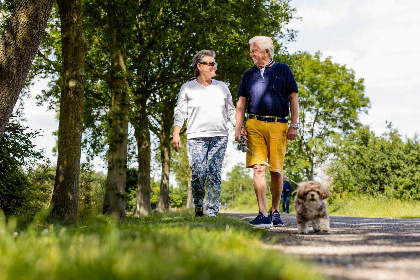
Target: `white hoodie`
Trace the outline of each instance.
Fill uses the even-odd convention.
[[[235,117],[235,108],[233,104],[231,94],[226,84],[220,81],[212,79],[211,85],[207,86],[203,86],[195,80],[190,81],[183,84],[180,90],[176,107],[174,113],[174,126],[179,125],[181,128],[186,118],[187,120],[187,139],[203,137],[228,136],[228,130],[227,123],[228,117],[233,124],[236,122]]]

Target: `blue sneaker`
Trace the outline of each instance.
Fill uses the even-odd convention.
[[[273,225],[271,221],[270,217],[265,217],[260,211],[259,213],[255,219],[249,222],[249,224],[254,226],[257,227],[272,227]]]
[[[269,215],[274,226],[281,226],[281,227],[285,226],[285,225],[281,219],[279,212],[276,210]]]

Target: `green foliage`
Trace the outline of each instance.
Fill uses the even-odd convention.
[[[30,197],[27,197],[26,191],[29,185],[29,180],[22,167],[25,165],[29,167],[34,164],[37,160],[45,159],[41,152],[35,150],[35,146],[31,140],[39,135],[39,131],[33,131],[26,127],[21,125],[16,117],[12,117],[7,125],[4,136],[0,141],[0,207],[6,215],[11,215],[18,214],[21,209],[30,202]]]
[[[152,177],[150,185],[151,187],[151,207],[152,209],[156,209],[157,203],[158,205],[160,190],[160,181],[155,181]]]
[[[389,124],[388,131],[378,138],[368,127],[364,127],[358,130],[346,137],[336,138],[336,146],[334,150],[335,156],[329,165],[328,173],[333,179],[333,183],[334,193],[340,194],[349,193],[365,194],[372,196],[387,196],[385,197],[406,200],[420,200],[420,143],[417,135],[412,139],[407,139],[403,141],[397,131]]]
[[[249,204],[249,201],[255,201],[255,199],[248,199],[255,197],[253,186],[253,181],[249,174],[249,170],[243,166],[243,164],[239,163],[233,167],[232,171],[227,174],[227,181],[222,180],[222,184],[221,201],[222,204],[227,203],[228,208],[233,208],[243,204],[244,203]]]
[[[222,184],[221,201],[222,204],[227,203],[227,207],[230,209],[239,209],[248,208],[257,205],[253,184],[252,174],[250,176],[250,170],[246,168],[241,163],[234,166],[231,172],[227,173],[227,181],[222,180]],[[271,200],[270,185],[271,181],[268,170],[266,175],[267,183],[267,200],[269,204],[268,207],[271,207]]]
[[[52,194],[54,186],[54,182],[56,173],[56,168],[51,166],[47,164],[38,164],[35,168],[31,168],[27,174],[29,181],[29,185],[27,189],[27,196],[29,200],[29,204],[28,204],[23,207],[27,210],[23,212],[25,212],[34,214],[41,210],[49,207]]]
[[[179,187],[177,188],[175,188],[171,186],[169,192],[170,190],[169,197],[169,203],[171,208],[176,208],[185,207],[187,203],[188,193],[187,194],[187,189],[183,189]]]
[[[191,178],[191,172],[188,160],[187,148],[186,147],[187,140],[186,133],[181,133],[180,138],[181,136],[181,143],[182,147],[180,148],[178,153],[173,149],[171,149],[171,170],[175,175],[175,179],[179,188],[183,195],[188,196],[188,185]]]
[[[330,149],[334,135],[338,133],[346,135],[350,133],[360,126],[359,114],[366,111],[369,106],[369,100],[364,93],[363,79],[356,80],[354,71],[336,63],[333,63],[330,57],[322,60],[320,51],[314,55],[304,52],[282,57],[282,61],[290,65],[299,88],[299,118],[300,128],[298,138],[294,141],[289,142],[285,163],[286,169],[295,181],[313,180],[315,173],[315,168],[320,166],[327,161],[331,153]]]
[[[82,163],[81,167],[79,183],[79,189],[78,210],[79,216],[84,217],[84,216],[95,215],[101,213],[103,208],[103,201],[105,190],[105,183],[106,177],[101,173],[96,172],[92,170],[92,165],[88,163]]]
[[[126,210],[130,212],[134,211],[136,206],[137,184],[137,169],[133,168],[129,168],[127,172],[127,180],[125,194]],[[187,198],[187,189],[178,187],[179,188],[173,188],[171,185],[169,195],[169,203],[172,208],[178,208],[186,206]],[[151,203],[152,209],[155,209],[158,202],[160,191],[160,181],[155,181],[152,177],[151,182]]]
[[[127,211],[131,212],[135,210],[136,202],[137,189],[138,187],[137,182],[138,176],[137,169],[135,168],[129,168],[127,171],[127,175],[125,191],[125,195],[126,211]]]
[[[90,279],[146,279],[150,280],[181,279],[280,279],[303,279],[307,280],[324,279],[316,270],[303,261],[289,256],[284,256],[280,250],[270,250],[261,241],[262,231],[251,228],[245,223],[221,215],[216,219],[195,219],[192,213],[171,213],[167,215],[156,215],[146,218],[130,220],[126,223],[118,223],[109,218],[104,217],[87,220],[73,228],[57,227],[53,225],[38,227],[34,224],[26,232],[16,232],[15,221],[10,221],[6,224],[4,217],[0,217],[0,274],[2,279]]]

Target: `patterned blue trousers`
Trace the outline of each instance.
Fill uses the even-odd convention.
[[[208,215],[218,215],[221,190],[221,169],[227,146],[228,138],[227,136],[218,136],[216,137],[206,137],[190,139],[187,140],[187,147],[189,164],[192,170],[191,187],[195,206],[202,207],[205,194],[205,183],[207,178],[207,198],[206,211]]]

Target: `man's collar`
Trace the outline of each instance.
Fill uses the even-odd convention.
[[[272,58],[265,66],[264,68],[273,66],[275,62]],[[259,67],[257,68],[261,69],[264,67]]]

